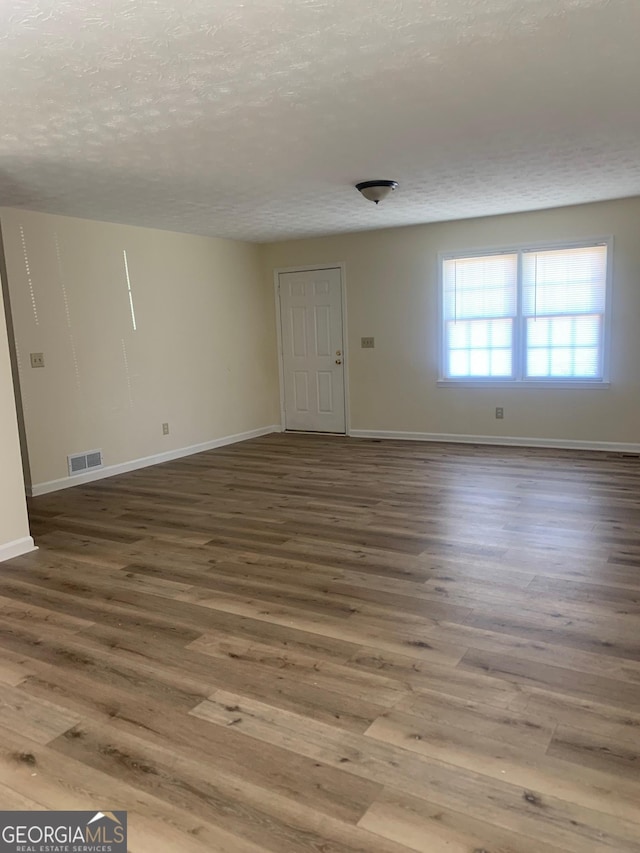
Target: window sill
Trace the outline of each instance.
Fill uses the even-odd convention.
[[[473,380],[465,379],[459,380],[441,379],[437,381],[437,387],[448,388],[520,388],[544,390],[596,390],[610,388],[612,384],[608,381],[568,380],[508,380],[486,379]]]

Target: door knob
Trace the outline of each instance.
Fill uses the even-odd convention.
[[[338,365],[342,364],[342,360],[340,359],[336,359],[335,363]]]

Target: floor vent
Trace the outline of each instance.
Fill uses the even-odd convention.
[[[77,475],[93,469],[102,467],[103,463],[101,450],[91,451],[81,454],[77,454],[68,456],[68,467],[69,475]]]

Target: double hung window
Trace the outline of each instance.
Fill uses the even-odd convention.
[[[605,337],[608,306],[608,243],[604,241],[561,248],[521,248],[506,252],[449,256],[442,258],[442,379],[450,381],[508,381],[526,383],[554,382],[601,383],[605,380]]]

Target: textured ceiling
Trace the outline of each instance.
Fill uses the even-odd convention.
[[[245,0],[14,0],[0,5],[0,65],[3,103],[0,151],[0,204],[63,214],[258,241],[510,212],[640,194],[640,0]],[[355,182],[378,177],[398,180],[401,188],[377,208],[352,189]]]

